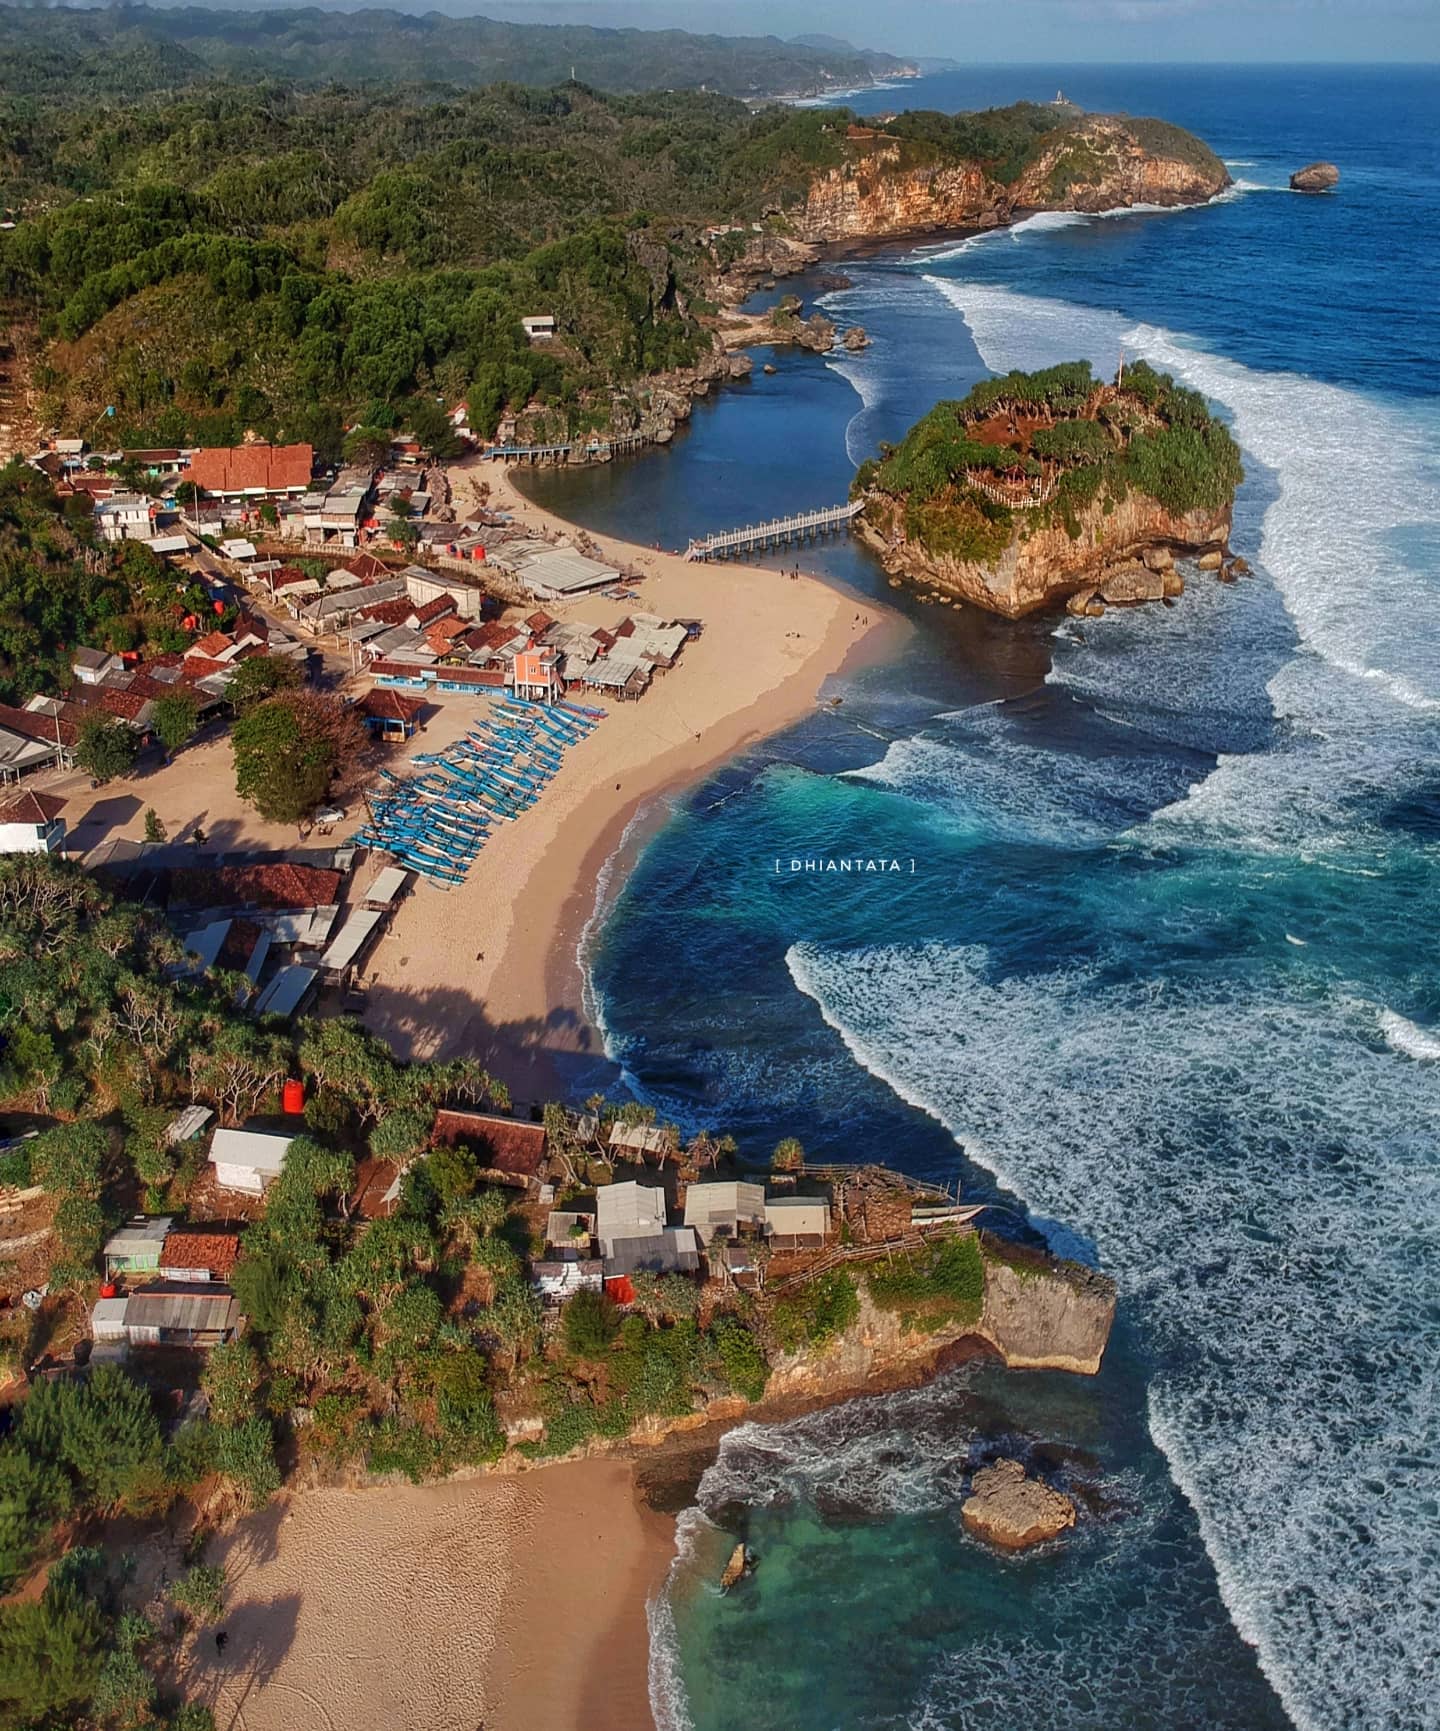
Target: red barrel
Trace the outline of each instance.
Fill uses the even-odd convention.
[[[303,1082],[297,1079],[287,1079],[284,1083],[282,1093],[283,1112],[288,1115],[298,1115],[303,1112],[305,1101],[305,1092]]]
[[[117,1295],[117,1285],[113,1282],[107,1282],[102,1284],[99,1290],[99,1296],[103,1299],[114,1299]]]

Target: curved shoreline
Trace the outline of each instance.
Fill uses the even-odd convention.
[[[689,564],[677,556],[608,535],[591,538],[610,562],[639,571],[640,600],[629,604],[591,594],[547,611],[611,625],[634,608],[703,621],[703,632],[638,702],[611,704],[605,722],[568,758],[536,807],[490,840],[462,889],[451,894],[422,882],[397,912],[369,993],[366,1021],[404,1056],[476,1056],[509,1087],[516,1101],[540,1100],[563,1093],[563,1060],[598,1055],[601,1039],[585,1013],[577,946],[595,911],[597,882],[639,810],[669,793],[692,785],[720,763],[809,713],[826,681],[865,657],[884,655],[908,627],[897,613],[812,575],[793,577],[760,566]],[[490,506],[510,512],[537,533],[573,539],[588,532],[523,497],[506,469],[474,460],[451,471],[458,504],[467,509],[487,482]],[[473,710],[452,702],[426,728],[429,748],[467,730]]]

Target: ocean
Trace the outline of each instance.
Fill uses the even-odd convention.
[[[594,527],[675,545],[700,532],[843,497],[856,462],[990,369],[1142,356],[1203,391],[1230,420],[1247,462],[1232,542],[1256,573],[1231,588],[1197,575],[1175,606],[1011,623],[916,605],[843,541],[801,556],[858,596],[895,600],[919,627],[900,657],[835,683],[842,700],[677,797],[586,941],[591,1003],[624,1084],[684,1124],[729,1127],[757,1157],[791,1131],[819,1158],[881,1158],[1014,1209],[1060,1252],[1099,1262],[1120,1282],[1121,1313],[1103,1373],[1093,1381],[965,1366],[927,1388],[730,1435],[685,1515],[671,1584],[652,1609],[652,1691],[662,1731],[1010,1731],[1419,1730],[1440,1725],[1440,972],[1440,73],[1433,69],[1025,68],[930,77],[873,101],[952,110],[1065,93],[1085,107],[1158,114],[1199,131],[1230,164],[1234,188],[1203,210],[1034,218],[1009,231],[846,261],[847,288],[801,283],[840,324],[863,323],[874,345],[858,355],[776,354],[777,371],[706,401],[672,449],[591,472],[535,477],[536,494]],[[1077,1530],[1042,1552],[1002,1560],[963,1535],[957,1505],[971,1463],[1007,1449],[1045,1464],[1080,1500]],[[903,871],[855,877],[797,876],[775,863],[832,854],[895,857]],[[760,1559],[754,1578],[721,1599],[717,1559],[742,1531]],[[1320,156],[1341,166],[1339,192],[1315,199],[1289,193],[1288,172]]]

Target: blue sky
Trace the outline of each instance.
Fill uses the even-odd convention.
[[[441,9],[542,22],[578,22],[761,35],[823,32],[843,36],[863,46],[977,62],[1158,61],[1440,61],[1440,0],[882,0],[824,0],[670,0],[438,0]],[[388,0],[418,11],[438,1]]]

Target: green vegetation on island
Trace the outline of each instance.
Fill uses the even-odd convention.
[[[899,519],[905,539],[931,554],[963,562],[992,563],[1019,537],[1059,524],[1073,541],[1082,536],[1081,514],[1097,503],[1107,516],[1132,492],[1153,500],[1172,516],[1227,508],[1243,476],[1239,450],[1225,425],[1213,417],[1203,396],[1141,362],[1130,364],[1113,385],[1097,381],[1088,362],[1080,361],[981,381],[962,400],[941,402],[913,426],[902,441],[859,467],[851,494],[868,499],[867,514],[888,525]]]

